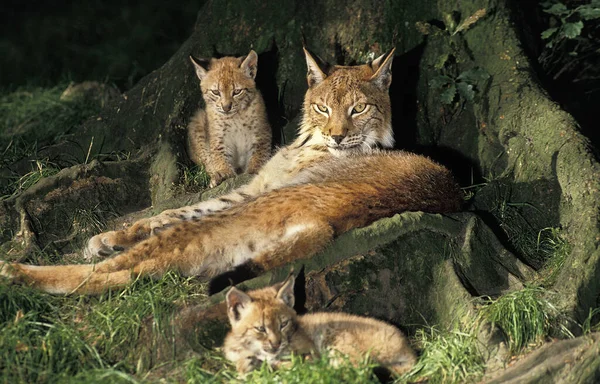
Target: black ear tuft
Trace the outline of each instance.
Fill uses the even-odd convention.
[[[391,68],[395,50],[393,47],[391,50],[377,58],[372,62],[371,66],[376,72],[371,78],[371,82],[375,85],[382,90],[387,91],[391,85],[392,77],[392,73]]]
[[[322,62],[317,56],[313,56],[309,50],[304,46],[303,48],[307,64],[307,80],[309,88],[322,82],[327,76],[325,71],[321,68]]]
[[[252,79],[255,79],[257,72],[257,68],[258,56],[254,50],[251,50],[247,56],[243,58],[241,62],[240,67],[246,76]]]
[[[189,56],[189,57],[194,67],[197,77],[201,80],[205,77],[209,67],[210,61],[209,59],[205,59],[197,58],[192,55]]]

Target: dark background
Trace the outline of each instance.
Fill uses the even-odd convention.
[[[13,0],[1,2],[0,11],[0,89],[10,91],[24,85],[47,86],[66,80],[96,80],[116,85],[122,91],[128,90],[141,78],[162,65],[188,37],[193,29],[197,14],[202,8],[205,0],[161,1],[149,1],[143,2],[107,0],[92,0],[84,2],[58,1],[24,1]],[[600,103],[600,27],[598,21],[586,21],[581,37],[550,50],[540,36],[541,32],[557,24],[552,16],[544,12],[540,1],[511,1],[514,12],[514,21],[521,36],[525,49],[533,64],[538,79],[554,100],[575,117],[581,126],[582,132],[588,136],[597,147],[600,142],[600,130],[596,126],[596,116],[592,112]],[[571,8],[590,1],[564,0],[564,4]],[[576,48],[580,51],[578,56],[571,55]]]

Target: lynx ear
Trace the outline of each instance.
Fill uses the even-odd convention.
[[[250,296],[234,287],[232,287],[228,292],[226,296],[227,310],[228,317],[232,325],[241,319],[242,312],[248,305],[252,300]]]
[[[200,59],[190,55],[189,57],[194,66],[197,77],[202,81],[204,77],[205,77],[207,73],[207,69],[209,62],[209,60],[204,59]]]
[[[392,80],[392,74],[391,70],[394,52],[395,52],[395,48],[392,48],[390,51],[382,55],[374,60],[371,65],[375,73],[370,80],[379,88],[384,91],[388,90]]]
[[[326,74],[321,70],[317,61],[311,54],[306,47],[303,47],[306,59],[308,69],[307,76],[307,80],[309,88],[321,82],[326,78]]]
[[[293,308],[295,303],[294,290],[295,277],[291,273],[287,278],[283,283],[283,284],[279,290],[276,297],[284,302],[288,307]]]
[[[240,66],[246,76],[252,79],[255,79],[257,71],[257,65],[258,57],[255,51],[251,50],[249,54],[244,58]]]

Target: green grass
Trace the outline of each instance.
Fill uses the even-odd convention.
[[[187,279],[170,272],[158,281],[138,280],[122,292],[105,294],[99,297],[86,297],[82,296],[64,297],[51,296],[24,286],[10,286],[0,283],[0,383],[20,383],[32,382],[41,383],[68,382],[111,381],[114,377],[125,383],[133,377],[139,357],[136,348],[140,343],[139,336],[143,324],[152,317],[150,337],[162,337],[167,329],[169,320],[176,307],[205,300],[205,287],[194,279]]]
[[[416,342],[423,351],[416,365],[406,378],[410,381],[425,381],[429,383],[457,383],[476,382],[483,374],[485,369],[484,358],[480,351],[475,331],[477,326],[473,325],[463,332],[457,329],[443,331],[433,327],[419,329],[415,336]]]
[[[342,359],[335,367],[326,355],[306,363],[301,357],[292,357],[289,367],[274,370],[265,364],[260,368],[251,372],[244,377],[239,376],[232,365],[218,356],[212,356],[208,362],[206,358],[197,358],[186,361],[185,379],[186,383],[209,383],[240,382],[257,384],[278,383],[294,384],[315,383],[331,384],[342,383],[380,383],[373,373],[374,366],[366,360],[355,366],[348,361]],[[221,365],[216,371],[209,367],[216,361]]]
[[[489,300],[486,306],[481,309],[481,314],[484,319],[501,328],[508,340],[508,345],[511,352],[516,354],[528,347],[538,345],[547,336],[552,324],[552,320],[556,310],[549,301],[544,298],[545,290],[538,286],[529,286],[520,290],[508,293],[494,300]]]
[[[31,155],[36,146],[31,143],[40,142],[46,144],[66,135],[74,129],[84,120],[100,110],[100,104],[81,98],[70,100],[60,100],[61,93],[67,88],[68,82],[63,82],[50,87],[21,87],[11,92],[3,92],[0,97],[0,137],[8,141],[3,148],[4,153],[3,162],[21,158],[25,155]],[[11,144],[11,137],[23,138],[27,140],[13,139]],[[14,156],[6,156],[10,153]]]
[[[184,166],[180,164],[182,170],[180,183],[186,191],[195,192],[203,190],[207,188],[210,182],[210,177],[207,173],[203,165]]]
[[[81,98],[70,101],[60,100],[60,96],[67,86],[66,82],[55,86],[47,88],[39,87],[23,87],[11,92],[0,94],[0,150],[2,154],[0,158],[0,168],[4,169],[3,180],[0,184],[0,196],[6,198],[21,192],[34,185],[42,178],[57,173],[61,168],[84,162],[86,150],[82,148],[79,155],[62,153],[59,157],[51,159],[38,155],[39,150],[67,138],[83,121],[97,113],[100,109],[98,104]]]
[[[540,272],[540,283],[545,286],[550,286],[554,284],[567,258],[570,254],[572,249],[571,245],[564,239],[559,228],[546,228],[539,232],[537,244],[538,251],[543,254],[546,260],[542,269]]]

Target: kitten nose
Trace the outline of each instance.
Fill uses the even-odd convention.
[[[232,103],[227,103],[229,104],[222,104],[222,108],[225,112],[229,112],[230,111],[232,107]]]
[[[269,343],[272,349],[272,351],[276,351],[278,350],[280,346],[280,342],[272,342],[270,341]]]
[[[338,144],[342,143],[341,142],[345,137],[346,136],[340,135],[332,135],[331,138]]]

